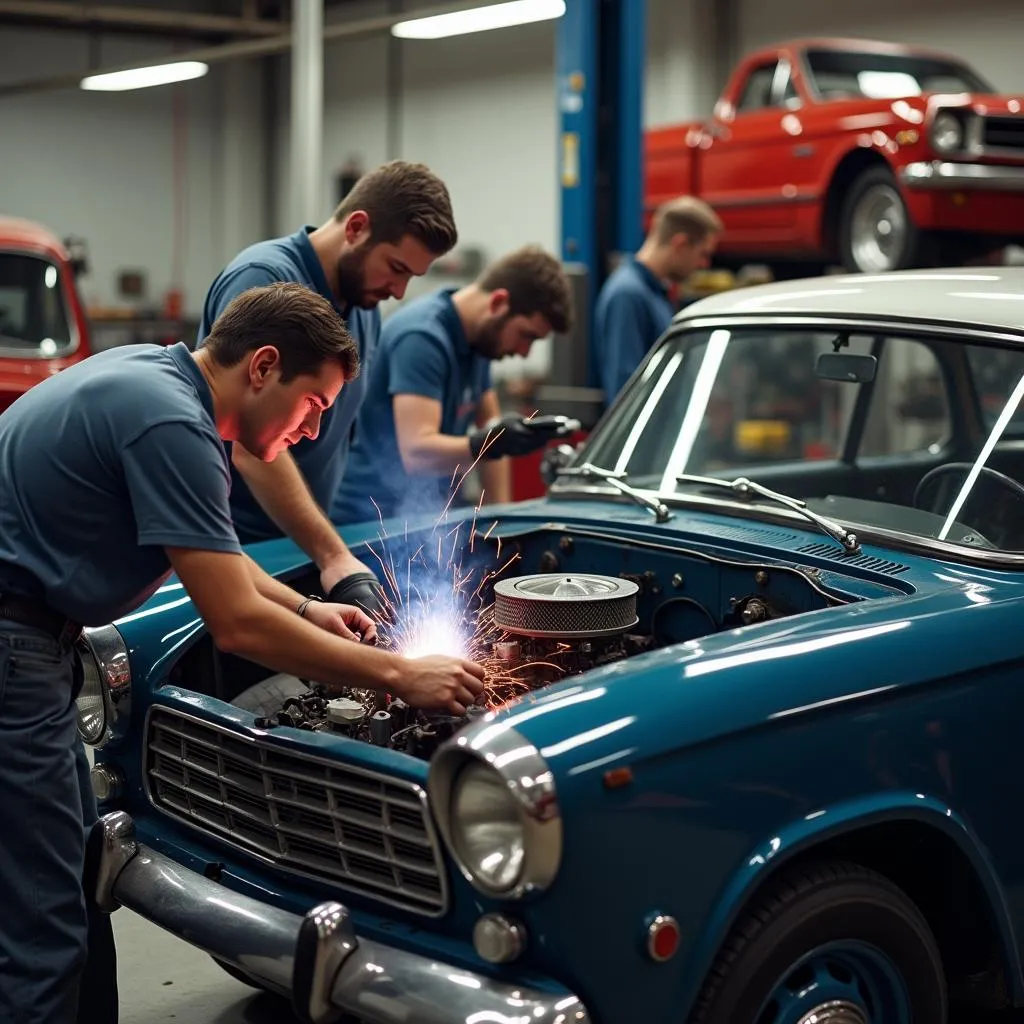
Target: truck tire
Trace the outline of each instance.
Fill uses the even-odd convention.
[[[851,272],[878,273],[920,266],[921,236],[912,219],[893,175],[887,167],[874,166],[866,169],[854,180],[841,205],[839,231],[840,257],[844,267]]]
[[[797,868],[784,875],[744,913],[721,948],[688,1024],[787,1024],[798,1021],[826,1020],[852,1024],[947,1024],[947,991],[941,956],[927,921],[906,894],[888,879],[859,865],[842,862],[826,862]]]

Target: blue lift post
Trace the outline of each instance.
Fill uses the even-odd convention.
[[[642,239],[643,88],[646,41],[645,0],[566,0],[566,10],[557,27],[557,97],[560,125],[558,147],[561,206],[561,258],[573,282],[577,321],[572,334],[556,343],[552,364],[552,385],[556,385],[564,408],[590,426],[600,408],[600,395],[583,395],[583,389],[594,389],[595,378],[590,371],[589,347],[594,306],[598,290],[620,254],[635,252]],[[567,388],[579,392],[574,398],[566,394]]]

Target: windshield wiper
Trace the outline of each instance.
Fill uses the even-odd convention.
[[[849,553],[859,553],[860,547],[857,535],[847,530],[839,524],[810,510],[803,501],[772,490],[746,478],[741,477],[731,481],[691,474],[681,474],[676,477],[676,483],[692,483],[731,491],[745,497],[755,494],[775,501],[801,514],[814,523],[824,532],[837,542]]]
[[[658,499],[647,496],[624,482],[625,473],[619,473],[601,468],[589,463],[584,463],[578,466],[567,466],[558,468],[555,474],[557,479],[566,476],[578,476],[585,479],[600,480],[607,482],[640,505],[652,512],[657,522],[662,523],[671,519],[671,513],[666,505]]]

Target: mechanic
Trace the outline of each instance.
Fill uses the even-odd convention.
[[[606,280],[598,295],[591,339],[591,385],[603,388],[605,405],[609,405],[670,323],[675,310],[669,295],[669,285],[680,284],[697,270],[708,266],[724,225],[709,205],[694,197],[684,196],[661,205],[654,213],[649,231],[641,247],[634,256],[624,259]]]
[[[291,443],[316,436],[321,418],[359,367],[356,346],[329,301],[302,285],[287,283],[249,290],[228,305],[200,349],[132,345],[97,354],[33,387],[0,416],[0,469],[7,491],[0,512],[0,786],[8,828],[0,848],[0,888],[6,902],[0,918],[0,1020],[29,1024],[67,1024],[75,1019],[86,949],[87,914],[82,885],[85,831],[97,818],[83,747],[77,740],[75,699],[83,673],[73,646],[82,626],[114,621],[150,597],[173,569],[220,648],[278,670],[324,682],[388,689],[412,704],[460,713],[482,692],[482,667],[454,657],[406,659],[355,638],[373,639],[374,622],[360,608],[310,600],[269,576],[243,553],[230,517],[227,442],[242,443],[254,458],[271,461]],[[82,1004],[82,1019],[95,1021],[95,1007]]]
[[[459,289],[445,288],[405,305],[385,321],[379,352],[369,374],[366,399],[361,410],[349,464],[332,509],[332,520],[343,524],[385,517],[411,510],[442,510],[452,489],[479,458],[484,499],[499,503],[512,498],[508,458],[537,450],[565,430],[564,418],[542,417],[535,423],[511,412],[502,416],[490,373],[490,362],[512,355],[526,356],[535,340],[570,328],[571,302],[569,283],[559,261],[541,248],[527,246],[510,253],[484,269],[475,281]]]
[[[379,341],[381,320],[378,305],[383,299],[403,297],[410,278],[424,274],[434,260],[456,244],[457,236],[447,187],[423,165],[394,160],[362,176],[325,224],[317,228],[304,226],[292,235],[255,244],[241,252],[213,282],[206,298],[198,339],[200,345],[211,324],[233,298],[246,289],[276,281],[296,281],[328,299],[357,342],[364,372],[345,389],[338,403],[323,415],[319,436],[304,438],[271,463],[255,458],[240,444],[232,445],[231,511],[240,541],[244,544],[285,534],[291,537],[320,568],[322,589],[331,601],[356,604],[380,619],[384,613],[383,592],[372,569],[354,558],[325,515],[343,476],[356,417],[365,393],[366,377]]]

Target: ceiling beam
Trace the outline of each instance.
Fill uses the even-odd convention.
[[[103,29],[110,31],[164,32],[169,34],[216,35],[267,37],[279,34],[289,26],[275,20],[169,10],[162,8],[146,8],[64,0],[0,0],[0,19],[16,20],[20,23],[50,27]]]

